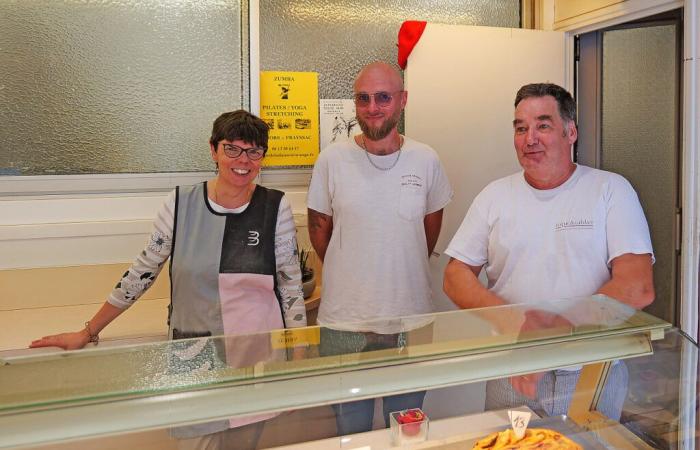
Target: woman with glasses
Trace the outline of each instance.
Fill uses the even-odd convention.
[[[306,326],[306,318],[297,253],[296,232],[290,205],[282,192],[258,186],[255,182],[268,146],[268,126],[259,118],[243,110],[221,114],[214,123],[210,143],[211,156],[217,168],[216,177],[194,186],[179,186],[170,194],[158,213],[147,245],[118,283],[101,308],[80,331],[49,336],[33,341],[31,347],[57,346],[66,349],[80,349],[90,342],[97,343],[99,332],[135,302],[152,284],[165,264],[170,258],[171,300],[169,312],[170,338],[175,339],[225,335],[242,335],[265,332],[274,329]],[[241,338],[226,339],[222,349],[221,341],[198,340],[182,342],[192,346],[173,349],[172,369],[184,372],[209,368],[249,366],[270,357],[269,339]],[[173,429],[170,434],[179,439],[178,448],[255,448],[265,420],[275,415],[268,415],[221,421]],[[194,358],[192,348],[201,346]]]

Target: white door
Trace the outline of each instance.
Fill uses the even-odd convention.
[[[513,102],[518,88],[527,83],[540,82],[552,82],[566,87],[566,54],[564,33],[532,30],[467,26],[442,25],[429,23],[409,57],[405,77],[408,100],[405,115],[406,134],[433,147],[439,155],[455,192],[454,198],[445,210],[441,235],[435,250],[440,256],[431,258],[432,283],[435,302],[438,310],[454,309],[453,303],[442,293],[443,270],[449,259],[443,252],[459,226],[470,204],[479,191],[491,181],[519,170],[512,139]]]

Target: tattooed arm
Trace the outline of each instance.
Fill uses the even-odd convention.
[[[332,217],[314,210],[312,209],[308,209],[308,230],[311,243],[316,253],[321,260],[323,262],[327,248],[331,238],[333,227],[333,222]]]

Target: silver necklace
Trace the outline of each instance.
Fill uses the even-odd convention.
[[[360,136],[362,144],[362,147],[369,162],[372,166],[381,171],[387,171],[392,169],[398,162],[400,158],[404,140],[403,136],[400,136],[400,143],[399,147],[397,151],[397,156],[393,163],[388,167],[383,167],[379,166],[371,160],[370,153],[367,149],[365,141],[364,134]]]

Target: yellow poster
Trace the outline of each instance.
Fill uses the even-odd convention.
[[[264,167],[289,167],[310,166],[314,164],[319,152],[318,85],[318,74],[314,72],[269,72],[261,72],[260,81],[260,117],[270,126],[269,147],[263,163]]]

